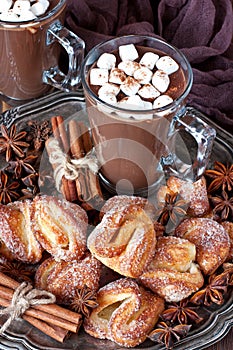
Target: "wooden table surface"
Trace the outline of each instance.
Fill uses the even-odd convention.
[[[211,346],[205,349],[206,350],[232,350],[233,348],[233,327],[229,332],[222,340]],[[183,350],[187,350],[189,349],[185,349]]]

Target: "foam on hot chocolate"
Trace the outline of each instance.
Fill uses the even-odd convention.
[[[141,109],[156,108],[163,107],[171,103],[182,94],[184,90],[185,82],[184,76],[181,67],[173,58],[162,52],[158,52],[153,49],[137,46],[133,44],[129,44],[120,46],[117,51],[110,53],[103,53],[98,60],[93,66],[90,71],[90,86],[93,92],[101,99],[106,102],[120,107],[127,108],[128,104],[128,97],[136,96],[137,106]],[[146,107],[145,103],[151,102]]]
[[[1,0],[0,3],[0,21],[19,22],[21,22],[33,20],[42,15],[45,14],[48,9],[50,5],[50,0]]]

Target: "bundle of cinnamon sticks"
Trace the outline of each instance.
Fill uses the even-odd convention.
[[[62,180],[61,191],[65,199],[71,202],[76,202],[82,206],[87,211],[97,208],[103,205],[103,197],[99,181],[98,175],[94,173],[87,167],[79,169],[77,178],[75,180],[71,180],[63,176]],[[58,141],[63,152],[74,159],[80,159],[84,157],[92,150],[93,146],[90,134],[86,125],[82,122],[73,119],[68,122],[68,130],[66,130],[64,120],[62,116],[53,116],[51,120],[54,138]],[[49,155],[52,151],[50,147],[50,139],[46,144],[46,148]]]
[[[63,342],[70,332],[76,333],[78,332],[82,322],[82,316],[79,314],[68,309],[62,307],[55,304],[48,304],[44,305],[36,305],[29,307],[21,317],[35,327],[47,335],[56,340],[60,342]],[[0,305],[4,307],[8,307],[11,303],[12,298],[15,290],[19,287],[20,283],[7,276],[0,272]]]

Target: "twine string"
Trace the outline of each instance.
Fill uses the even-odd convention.
[[[80,169],[84,168],[88,168],[95,174],[97,173],[99,168],[97,159],[92,150],[86,154],[83,158],[77,159],[72,159],[63,152],[60,147],[58,141],[55,139],[50,141],[50,144],[52,151],[49,156],[49,160],[52,165],[56,165],[54,172],[55,185],[57,190],[60,191],[61,182],[63,176],[69,180],[75,180],[78,178]]]
[[[56,298],[53,294],[49,292],[36,289],[33,289],[32,285],[31,285],[23,281],[15,291],[12,298],[11,304],[7,307],[1,310],[0,311],[0,316],[5,315],[9,315],[9,316],[5,323],[1,326],[0,331],[1,335],[10,325],[13,321],[21,316],[28,309],[32,306],[35,305],[48,304],[55,303]]]

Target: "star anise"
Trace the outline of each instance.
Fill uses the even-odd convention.
[[[34,174],[29,174],[29,175],[21,179],[22,183],[27,187],[25,188],[24,188],[20,191],[23,193],[23,197],[20,198],[21,200],[26,199],[30,199],[40,192],[39,190],[38,183],[38,173],[32,173]]]
[[[19,192],[18,194],[15,190],[19,188],[19,183],[15,181],[16,182],[10,182],[8,176],[2,171],[0,171],[0,203],[5,204],[7,204],[19,198]]]
[[[43,147],[45,142],[50,136],[52,132],[52,130],[49,121],[46,120],[41,123],[39,123],[36,121],[29,121],[28,124],[30,127],[30,132],[27,139],[33,146],[36,151],[40,151]]]
[[[208,285],[204,288],[198,291],[191,297],[190,302],[197,305],[203,305],[209,306],[213,303],[214,303],[218,305],[222,305],[224,302],[224,296],[227,291],[227,288],[229,284],[230,273],[227,271],[224,272],[218,275],[211,275],[209,278]]]
[[[165,199],[165,203],[160,207],[157,213],[158,218],[158,222],[165,226],[170,221],[171,224],[176,225],[179,223],[180,219],[184,217],[186,215],[186,211],[189,206],[189,203],[182,199],[181,198],[178,193],[174,193],[170,194],[171,193],[166,193]]]
[[[5,260],[1,260],[0,263],[0,271],[5,274],[11,277],[19,282],[23,282],[24,281],[28,282],[32,282],[33,277],[35,272],[34,270],[35,269],[30,266],[27,266],[25,265],[21,262],[12,262]]]
[[[214,192],[220,188],[224,191],[226,190],[230,192],[233,188],[233,164],[229,165],[225,165],[218,161],[217,160],[214,164],[214,169],[206,170],[205,174],[206,176],[211,178],[212,180],[209,186],[208,187],[208,192]]]
[[[213,206],[214,206],[213,210],[213,214],[216,216],[221,218],[221,220],[225,220],[229,219],[233,217],[233,197],[229,196],[226,191],[222,191],[222,194],[218,196],[217,195],[213,197],[212,195],[210,198],[210,200]]]
[[[91,310],[92,309],[97,307],[98,305],[96,292],[92,290],[86,285],[84,285],[84,287],[76,290],[75,295],[71,304],[71,308],[87,317],[89,317]]]
[[[172,327],[168,324],[164,322],[160,322],[157,326],[157,328],[152,331],[149,335],[148,337],[154,342],[165,344],[167,350],[168,349],[173,349],[174,343],[185,337],[189,331],[191,327],[191,325],[184,324],[180,324]]]
[[[7,163],[11,158],[13,152],[14,153],[19,157],[21,158],[25,155],[23,149],[29,146],[29,144],[22,140],[26,137],[27,133],[26,131],[17,132],[15,123],[11,126],[9,132],[6,127],[6,126],[2,124],[1,127],[2,136],[0,138],[0,153],[5,152],[6,152],[6,159]]]
[[[178,321],[179,324],[188,324],[189,322],[194,323],[198,323],[202,321],[203,319],[193,310],[197,308],[195,307],[188,306],[189,301],[187,300],[189,299],[184,299],[178,303],[172,303],[167,306],[167,309],[161,314],[161,318],[166,321],[168,321],[172,323],[174,323]]]
[[[233,286],[233,263],[227,262],[228,263],[224,263],[223,266],[224,272],[225,272],[229,273],[230,277],[229,281],[228,285],[229,283],[229,286]]]
[[[14,171],[15,177],[17,179],[21,178],[22,176],[23,170],[26,174],[30,174],[35,173],[35,170],[33,166],[32,165],[35,161],[37,158],[37,156],[33,155],[29,155],[22,159],[16,157],[16,160],[10,161],[9,160],[9,165],[7,168],[8,171]]]

